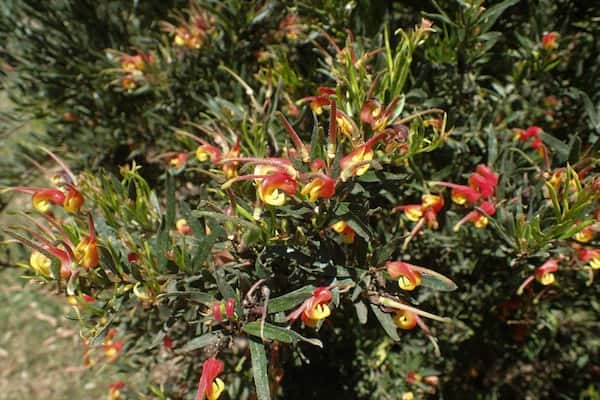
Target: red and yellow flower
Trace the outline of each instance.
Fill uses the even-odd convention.
[[[287,319],[293,322],[300,317],[304,324],[309,327],[316,328],[320,322],[331,315],[331,310],[329,306],[332,296],[329,285],[326,287],[318,287],[313,290],[313,295],[302,303],[303,304],[288,316]]]
[[[217,400],[225,389],[225,384],[218,376],[223,372],[224,364],[221,360],[212,357],[203,362],[202,371],[195,400]]]
[[[305,184],[301,191],[301,195],[307,196],[310,202],[316,202],[319,198],[328,199],[335,195],[335,180],[327,175],[318,173],[314,173],[310,175],[314,177],[306,184]]]
[[[413,290],[421,284],[421,277],[420,273],[413,269],[417,266],[405,262],[399,261],[392,262],[386,262],[386,269],[391,279],[398,279],[398,285],[402,290],[411,291]]]
[[[97,241],[95,229],[91,214],[88,219],[89,235],[82,238],[81,240],[74,250],[74,256],[78,263],[85,268],[91,268],[97,266],[99,262],[99,258],[97,246]]]
[[[541,43],[542,47],[547,50],[553,50],[557,48],[558,46],[557,40],[559,36],[560,35],[556,32],[547,32],[542,36]]]
[[[395,310],[392,319],[395,326],[403,330],[411,330],[415,328],[417,324],[417,318],[418,318],[416,314],[408,310]]]
[[[347,244],[351,244],[354,242],[356,233],[349,225],[346,221],[340,221],[330,226],[334,231],[340,234],[342,238],[342,242]]]
[[[521,295],[524,289],[536,279],[541,285],[547,286],[553,284],[556,280],[555,273],[559,267],[559,259],[550,259],[540,266],[536,268],[534,274],[528,277],[521,285],[517,290],[517,294]]]
[[[593,249],[581,248],[577,253],[577,257],[580,262],[587,263],[588,267],[594,270],[600,269],[600,249]]]

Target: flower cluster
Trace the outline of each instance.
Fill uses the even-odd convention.
[[[178,47],[189,49],[198,49],[202,47],[214,30],[215,20],[213,16],[206,11],[199,8],[192,2],[191,7],[188,12],[188,18],[180,17],[177,18],[179,24],[176,26],[166,22],[162,22],[161,26],[163,30],[173,35],[173,44]]]
[[[514,139],[525,143],[529,143],[529,146],[540,154],[540,156],[544,156],[546,153],[546,149],[544,144],[540,136],[543,131],[541,127],[535,126],[530,126],[526,129],[521,129],[519,128],[514,130]]]
[[[451,199],[456,205],[476,207],[470,212],[454,226],[454,231],[458,231],[463,224],[470,221],[476,228],[485,228],[489,221],[489,217],[493,216],[496,212],[495,199],[495,193],[499,180],[498,175],[485,165],[482,164],[477,166],[475,171],[469,175],[468,181],[468,185],[461,185],[448,182],[430,182],[434,185],[444,186],[451,189]]]
[[[145,79],[145,74],[153,63],[154,59],[152,55],[147,53],[137,53],[133,54],[121,54],[120,59],[120,72],[122,75],[120,78],[120,83],[124,90],[132,90],[139,86]]]

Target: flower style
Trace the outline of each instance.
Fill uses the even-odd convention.
[[[396,261],[392,262],[386,262],[386,269],[389,275],[393,279],[397,279],[399,287],[403,290],[409,291],[413,290],[421,284],[421,277],[420,273],[414,270],[414,266],[408,263],[400,261]]]
[[[202,371],[197,392],[196,395],[195,400],[214,400],[218,399],[225,388],[225,384],[218,376],[223,372],[224,364],[221,360],[212,357],[203,362]]]
[[[313,290],[313,294],[311,297],[304,301],[302,305],[287,316],[287,320],[294,322],[299,316],[305,325],[314,328],[318,326],[319,322],[327,318],[332,313],[329,306],[332,296],[329,285],[326,287],[318,287]]]
[[[348,244],[352,244],[355,239],[355,232],[349,225],[346,221],[339,221],[331,226],[331,228],[342,236],[342,242]]]

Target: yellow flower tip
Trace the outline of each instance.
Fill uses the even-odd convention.
[[[347,136],[352,136],[352,134],[354,130],[352,124],[346,118],[341,116],[337,116],[336,118],[337,126],[341,133]]]
[[[35,209],[42,213],[46,213],[49,211],[51,204],[48,200],[40,200],[38,201],[34,201],[33,204]]]
[[[417,322],[416,315],[410,311],[404,310],[397,310],[392,318],[394,324],[399,328],[403,330],[412,330],[416,326]]]
[[[334,231],[338,233],[342,233],[348,225],[345,221],[339,221],[331,226],[331,227]]]
[[[183,218],[181,218],[176,221],[176,228],[178,232],[185,235],[190,233],[191,229],[187,222],[187,220]]]
[[[34,250],[30,257],[30,265],[33,270],[37,273],[43,276],[49,277],[51,274],[51,263],[52,265],[51,259],[46,256],[40,252]]]
[[[594,233],[592,229],[589,229],[589,227],[587,227],[575,234],[573,238],[577,241],[581,243],[587,243],[591,241],[594,237]]]
[[[313,310],[310,316],[310,319],[319,320],[321,320],[326,318],[331,315],[331,311],[327,304],[318,304]]]
[[[439,195],[436,195],[426,194],[422,196],[422,204],[423,208],[427,209],[438,205],[443,201]]]
[[[400,275],[399,279],[398,277],[398,282],[400,289],[408,291],[412,291],[413,290],[421,284],[421,278],[419,274],[415,272],[414,274],[416,278],[414,282],[410,280],[410,278],[405,275]]]
[[[590,268],[591,268],[594,270],[596,270],[600,269],[600,257],[595,257],[597,258],[593,258],[589,263]]]
[[[139,299],[143,301],[150,301],[151,297],[150,293],[146,288],[142,287],[140,283],[138,281],[133,288],[133,292],[135,296]]]
[[[549,285],[553,284],[555,281],[555,277],[554,273],[550,272],[549,272],[542,274],[538,279],[538,280],[541,284],[546,286]]]
[[[211,393],[207,396],[209,400],[217,400],[225,389],[225,385],[223,381],[219,378],[215,378],[211,386]]]
[[[401,400],[414,400],[414,396],[413,392],[404,392],[402,395],[402,396]]]
[[[185,44],[185,39],[180,36],[181,35],[176,35],[174,38],[174,44],[177,46],[184,46]]]
[[[203,162],[207,161],[209,157],[209,155],[207,151],[205,150],[203,146],[198,146],[198,147],[195,154],[198,161]]]
[[[415,222],[419,220],[423,215],[423,213],[421,207],[406,207],[404,211],[404,215],[411,221]]]
[[[274,189],[264,191],[258,190],[259,198],[265,203],[274,206],[280,206],[284,205],[286,200],[284,192],[280,191],[276,188],[272,188]]]
[[[489,221],[488,218],[482,215],[474,221],[474,225],[475,227],[480,229],[485,228],[488,224]]]
[[[77,306],[78,304],[78,302],[76,296],[68,296],[67,299],[67,303],[72,306]]]
[[[459,193],[452,193],[451,195],[451,199],[455,204],[459,205],[463,205],[465,204],[467,199],[466,198],[465,196]]]

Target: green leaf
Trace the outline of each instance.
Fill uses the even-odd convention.
[[[457,289],[457,285],[451,280],[443,275],[429,269],[421,267],[413,266],[411,269],[417,272],[421,275],[421,285],[425,287],[440,291],[453,291]]]
[[[251,339],[249,344],[252,363],[252,369],[256,388],[257,400],[270,400],[270,393],[267,366],[267,361],[265,349],[263,343],[253,339]]]
[[[203,348],[207,346],[214,345],[218,343],[221,339],[221,335],[216,333],[208,333],[197,337],[187,342],[184,346],[177,350],[177,353],[184,353],[192,351]]]
[[[360,302],[354,303],[355,310],[360,324],[366,324],[368,319],[368,310],[364,302],[362,301],[358,301]]]
[[[391,315],[382,311],[378,306],[374,304],[370,304],[371,309],[381,325],[384,330],[393,341],[399,341],[400,339],[397,332],[397,328],[393,321]]]
[[[480,18],[481,24],[480,23],[481,32],[484,33],[488,31],[492,27],[496,21],[507,8],[516,4],[520,1],[518,0],[506,0],[502,2],[493,6],[488,9],[482,14]]]
[[[308,285],[301,288],[295,290],[284,295],[274,298],[269,301],[268,310],[269,313],[275,313],[284,311],[289,310],[293,308],[301,303],[311,296],[313,291],[315,287],[312,285]]]
[[[323,346],[321,340],[314,338],[306,338],[292,330],[267,323],[265,323],[263,332],[264,338],[278,341],[284,343],[296,344],[299,341],[303,341],[322,348]],[[254,321],[247,324],[243,327],[243,331],[253,336],[261,338],[261,321]]]

